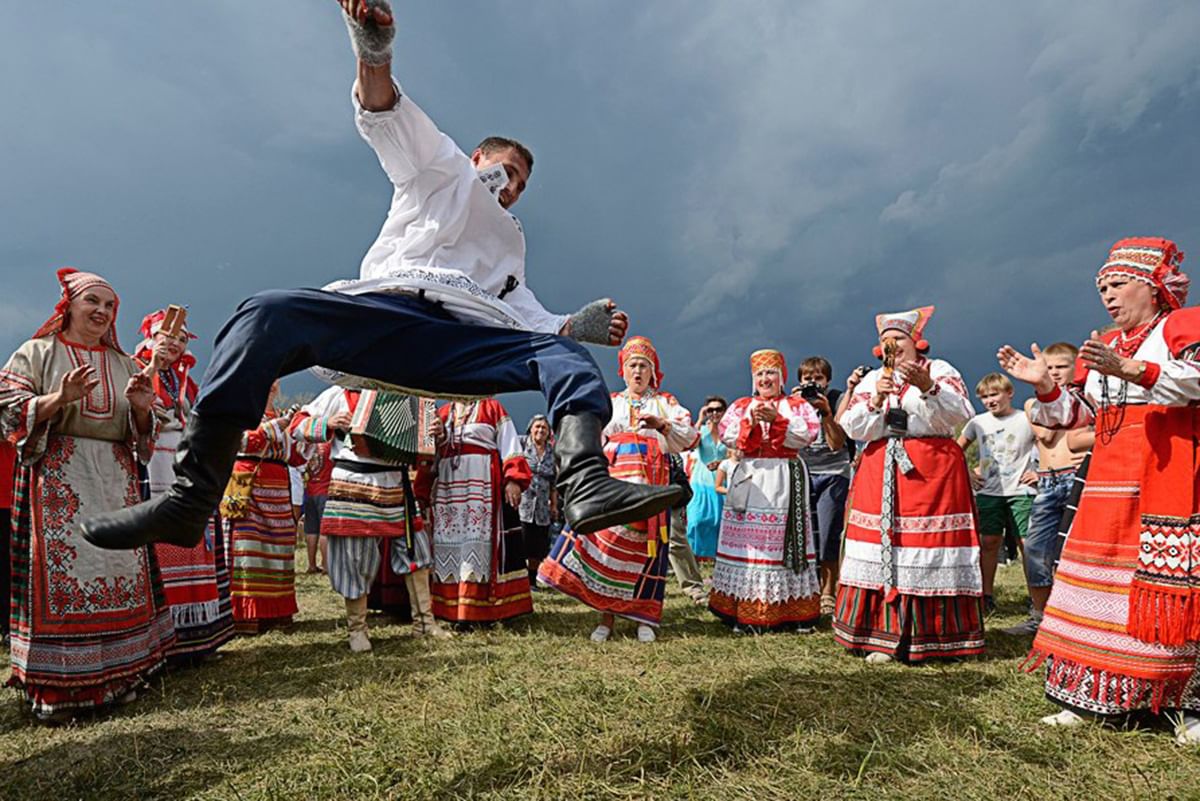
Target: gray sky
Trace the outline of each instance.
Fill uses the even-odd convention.
[[[519,137],[533,148],[538,164],[517,212],[528,236],[528,281],[548,308],[567,312],[598,296],[614,296],[661,351],[669,388],[694,410],[705,393],[745,394],[749,389],[747,354],[758,347],[781,347],[792,366],[811,352],[831,357],[839,378],[871,355],[874,312],[937,304],[928,337],[972,382],[992,368],[999,343],[1080,339],[1105,319],[1091,280],[1111,241],[1126,235],[1166,235],[1200,256],[1196,132],[1200,127],[1200,4],[1189,2],[888,3],[781,0],[592,0],[411,0],[399,4],[395,72],[405,90],[464,148],[493,132]],[[171,302],[189,304],[202,365],[216,330],[240,299],[266,287],[317,286],[355,273],[386,212],[391,187],[353,126],[349,101],[354,62],[333,0],[110,2],[6,3],[0,33],[0,183],[0,258],[7,291],[0,295],[0,350],[11,351],[48,315],[57,295],[53,269],[67,264],[108,276],[122,296],[121,337],[129,349],[143,313]],[[615,351],[595,351],[610,383],[617,386]],[[525,395],[509,403],[521,423],[539,404]],[[293,392],[319,386],[304,378],[286,385]]]

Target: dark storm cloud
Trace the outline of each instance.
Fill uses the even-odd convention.
[[[1200,166],[1193,139],[1200,120],[1195,42],[1200,36],[1200,7],[1190,3],[887,4],[848,2],[472,2],[399,4],[396,74],[407,91],[465,148],[490,132],[519,136],[535,148],[538,168],[518,211],[528,233],[530,282],[549,308],[570,311],[595,296],[614,295],[661,350],[669,386],[693,409],[707,391],[738,393],[748,389],[746,355],[757,346],[782,347],[793,366],[810,351],[829,354],[840,374],[869,357],[874,311],[937,303],[930,338],[971,380],[990,369],[998,342],[1079,338],[1103,319],[1090,280],[1110,241],[1128,234],[1165,235],[1200,253],[1200,229],[1193,211]],[[13,5],[0,32],[0,100],[8,122],[0,131],[0,255],[8,289],[0,303],[0,348],[11,350],[42,320],[54,300],[53,268],[67,263],[106,274],[122,294],[122,334],[128,346],[141,313],[169,302],[190,303],[194,327],[209,338],[241,297],[270,286],[318,285],[354,273],[386,210],[390,187],[351,123],[348,99],[353,64],[332,2],[76,3],[51,24],[40,6]],[[596,351],[609,379],[615,381],[615,354]],[[526,397],[516,403],[521,420],[535,407]]]

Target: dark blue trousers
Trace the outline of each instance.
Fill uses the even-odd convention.
[[[273,380],[317,365],[438,395],[488,395],[527,390],[541,391],[547,401],[549,419],[555,427],[563,414],[592,413],[607,421],[611,416],[610,396],[596,362],[582,345],[566,337],[461,323],[435,303],[410,296],[384,294],[348,295],[314,289],[270,290],[245,300],[218,333],[195,410],[205,418],[228,418],[251,430],[259,424]]]

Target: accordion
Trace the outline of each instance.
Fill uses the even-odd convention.
[[[361,394],[350,424],[349,435],[354,452],[360,455],[400,464],[413,464],[420,458],[434,456],[436,448],[432,432],[432,424],[436,417],[436,406],[432,399],[387,391],[365,390]]]

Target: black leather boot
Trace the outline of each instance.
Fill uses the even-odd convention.
[[[133,549],[155,541],[191,548],[201,541],[209,521],[221,500],[243,437],[244,427],[220,418],[207,421],[194,412],[190,417],[177,451],[174,468],[175,478],[170,488],[160,496],[135,506],[88,518],[81,526],[84,539],[98,547],[117,550]]]
[[[645,520],[665,510],[680,505],[683,495],[682,488],[674,485],[658,486],[636,484],[612,478],[608,471],[609,464],[601,446],[602,421],[594,414],[565,415],[560,421],[556,431],[555,454],[557,469],[557,486],[564,499],[563,510],[567,525],[576,532],[588,533],[621,524]]]

